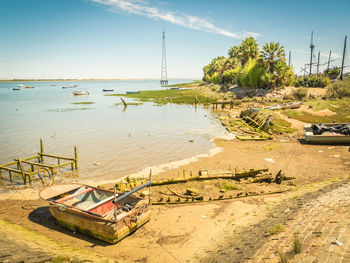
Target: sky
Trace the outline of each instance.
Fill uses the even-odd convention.
[[[227,56],[227,52],[232,46],[237,45],[247,36],[254,36],[260,45],[270,41],[280,42],[285,48],[287,54],[291,51],[291,60],[295,73],[302,73],[301,69],[310,59],[310,34],[314,32],[315,60],[319,51],[321,55],[321,64],[327,63],[329,51],[332,50],[332,65],[340,65],[345,34],[350,36],[350,0],[317,1],[305,0],[284,1],[278,0],[219,0],[215,1],[195,0],[165,0],[161,1],[151,0],[0,0],[0,79],[29,78],[160,78],[161,66],[162,31],[165,30],[168,78],[183,78],[200,79],[203,74],[202,68],[217,56]],[[350,66],[349,49],[347,50],[346,64]]]

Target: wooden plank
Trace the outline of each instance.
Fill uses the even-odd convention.
[[[5,167],[2,165],[0,165],[1,169],[5,169],[4,170],[13,172],[21,174],[21,171],[19,170],[7,167]]]
[[[17,164],[17,161],[12,161],[14,162],[7,163],[0,165],[2,167],[4,167],[12,165]]]
[[[73,158],[66,157],[60,156],[49,154],[39,153],[40,156],[45,156],[53,158],[57,158],[67,160],[75,161],[75,159]]]
[[[19,158],[18,161],[18,162],[22,176],[23,181],[26,186],[27,181],[26,178],[26,174],[25,174],[22,162]]]
[[[73,162],[75,161],[70,161],[68,162],[67,162],[54,166],[55,168],[62,167],[67,165],[75,163]]]
[[[22,161],[22,163],[24,163],[38,166],[42,167],[51,168],[55,168],[56,166],[49,165],[47,164],[38,163],[27,161]]]

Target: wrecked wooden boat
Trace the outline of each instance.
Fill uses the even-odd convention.
[[[265,109],[275,110],[276,109],[293,109],[298,108],[304,103],[301,101],[298,102],[284,103],[268,107],[264,108]]]
[[[59,224],[74,231],[79,232],[110,243],[116,243],[139,228],[150,220],[151,216],[150,204],[149,200],[142,199],[132,194],[145,187],[152,185],[150,181],[126,193],[116,193],[116,187],[114,192],[82,184],[65,184],[48,186],[39,192],[39,196],[43,199],[49,201],[49,210]]]
[[[324,124],[310,124],[304,126],[304,138],[305,142],[316,144],[350,144],[350,123],[326,123]]]

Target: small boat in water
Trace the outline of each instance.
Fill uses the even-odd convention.
[[[79,91],[75,91],[74,90],[73,95],[89,95],[89,92],[88,91],[84,91],[78,90]]]
[[[275,110],[276,109],[293,109],[298,108],[304,103],[301,101],[297,102],[284,103],[272,106],[264,108],[265,109]]]
[[[139,91],[127,91],[126,94],[138,94],[141,92]]]
[[[113,92],[115,90],[111,89],[103,89],[103,92]]]
[[[13,88],[13,90],[21,90],[21,88]]]
[[[316,144],[350,144],[350,123],[324,123],[320,124],[309,124],[304,126],[304,140],[309,143]]]
[[[34,88],[34,86],[26,86],[23,88]]]
[[[116,193],[116,189],[113,191],[106,190],[82,184],[67,184],[47,186],[39,192],[39,196],[43,199],[49,201],[49,210],[59,224],[70,229],[110,243],[116,243],[139,228],[150,220],[151,216],[150,204],[149,200],[141,199],[132,194],[145,187],[152,186],[150,181],[126,193]]]

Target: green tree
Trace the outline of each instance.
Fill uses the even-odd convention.
[[[259,55],[259,49],[258,45],[257,40],[252,37],[247,37],[246,39],[242,41],[239,47],[239,52],[241,61],[241,65],[243,66],[247,63],[249,59],[258,59]]]
[[[268,72],[273,72],[274,68],[274,66],[278,61],[282,61],[284,62],[286,61],[285,56],[285,51],[283,46],[281,46],[279,42],[269,42],[264,45],[262,50],[261,53],[262,60],[263,62],[267,68]]]

